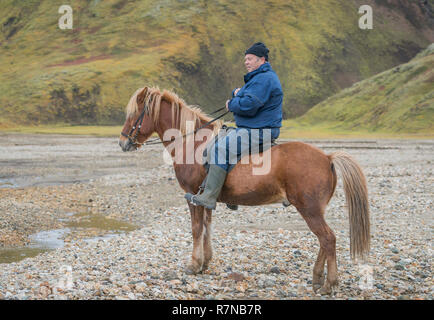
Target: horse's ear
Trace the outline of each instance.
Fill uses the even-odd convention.
[[[137,96],[137,104],[140,106],[144,104],[147,91],[148,91],[148,89],[146,86]]]

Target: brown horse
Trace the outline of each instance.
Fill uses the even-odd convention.
[[[350,240],[350,250],[352,259],[366,259],[370,248],[370,230],[368,196],[365,178],[359,165],[345,152],[337,152],[327,155],[316,147],[300,142],[288,142],[273,147],[264,152],[271,152],[271,168],[267,174],[259,175],[252,175],[253,163],[239,163],[231,170],[227,177],[218,201],[224,203],[253,206],[289,201],[298,211],[307,223],[311,231],[318,237],[320,245],[319,253],[313,269],[313,288],[315,292],[321,288],[321,293],[329,294],[338,283],[336,255],[336,237],[324,219],[325,209],[335,190],[337,180],[335,166],[341,171],[349,214]],[[211,119],[195,107],[187,106],[185,102],[172,92],[147,87],[136,90],[127,106],[127,116],[119,142],[123,151],[134,151],[156,131],[166,150],[173,141],[163,141],[165,131],[176,127],[183,135],[188,131],[185,124],[187,120],[193,121],[195,129],[205,124]],[[207,268],[212,258],[211,231],[212,210],[189,204],[191,215],[193,242],[192,263],[186,268],[189,273],[198,273]],[[189,164],[185,163],[185,152],[182,158],[177,158],[172,150],[173,164],[177,179],[184,192],[197,193],[200,186],[206,175],[205,167],[196,161]],[[210,132],[216,133],[222,123],[214,123],[207,126]],[[324,282],[324,267],[327,260],[327,278]],[[184,139],[178,139],[178,143],[183,144],[184,152],[186,148]],[[193,144],[195,149],[204,144],[200,141]]]

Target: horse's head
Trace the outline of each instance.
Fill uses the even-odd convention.
[[[138,89],[130,99],[126,109],[126,120],[123,127],[119,141],[119,144],[124,152],[137,150],[152,134],[155,130],[153,121],[149,115],[149,102],[147,99],[148,87]]]

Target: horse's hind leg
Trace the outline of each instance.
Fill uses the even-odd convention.
[[[320,244],[320,249],[313,271],[313,287],[316,292],[323,284],[321,291],[322,294],[328,294],[332,293],[334,287],[338,285],[336,254],[336,238],[333,232],[327,224],[324,218],[324,209],[319,206],[318,207],[306,208],[300,208],[299,211],[313,233],[318,237]],[[324,279],[323,275],[324,265],[327,259],[327,280],[323,286]]]
[[[203,241],[204,241],[203,245],[204,249],[204,260],[202,270],[206,270],[207,269],[212,258],[212,244],[211,240],[212,232],[212,210],[210,209],[205,209],[206,215],[204,219],[205,229],[204,237]]]
[[[320,248],[319,253],[313,269],[313,279],[312,283],[313,289],[315,292],[323,286],[324,282],[324,269],[326,258],[325,250],[321,247]]]
[[[189,207],[191,215],[191,219],[193,242],[193,246],[192,259],[191,264],[186,267],[186,273],[191,274],[195,274],[201,271],[203,266],[204,260],[204,207],[198,206],[194,206],[189,203]]]

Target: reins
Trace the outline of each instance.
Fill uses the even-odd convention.
[[[165,142],[172,142],[179,138],[184,138],[189,135],[198,133],[197,132],[201,129],[207,126],[221,118],[226,115],[230,111],[227,111],[209,121],[192,132],[185,134],[180,137],[172,137],[171,140],[161,141],[159,137],[151,140],[148,140],[142,143],[136,141],[141,128],[143,122],[144,116],[147,110],[147,106],[145,106],[142,112],[127,136],[122,130],[121,135],[129,139],[130,143],[136,145],[146,145],[161,144]],[[217,113],[222,110],[226,109],[226,107],[222,107],[212,112],[210,115]],[[136,130],[136,126],[137,130],[133,137],[130,135]],[[137,126],[138,122],[139,123],[138,128]]]
[[[184,138],[189,135],[194,134],[195,134],[201,129],[216,121],[221,118],[228,113],[230,112],[228,111],[227,111],[217,117],[209,121],[200,127],[196,129],[192,132],[182,135],[184,136],[178,137],[173,137],[169,140],[161,141],[156,141],[160,139],[158,138],[156,138],[152,140],[148,140],[143,143],[136,143],[140,145],[145,145],[160,144],[166,142],[172,142],[177,139],[180,138]],[[222,109],[216,110],[219,111],[224,108],[220,108]],[[212,114],[215,113],[217,112],[213,112]]]

